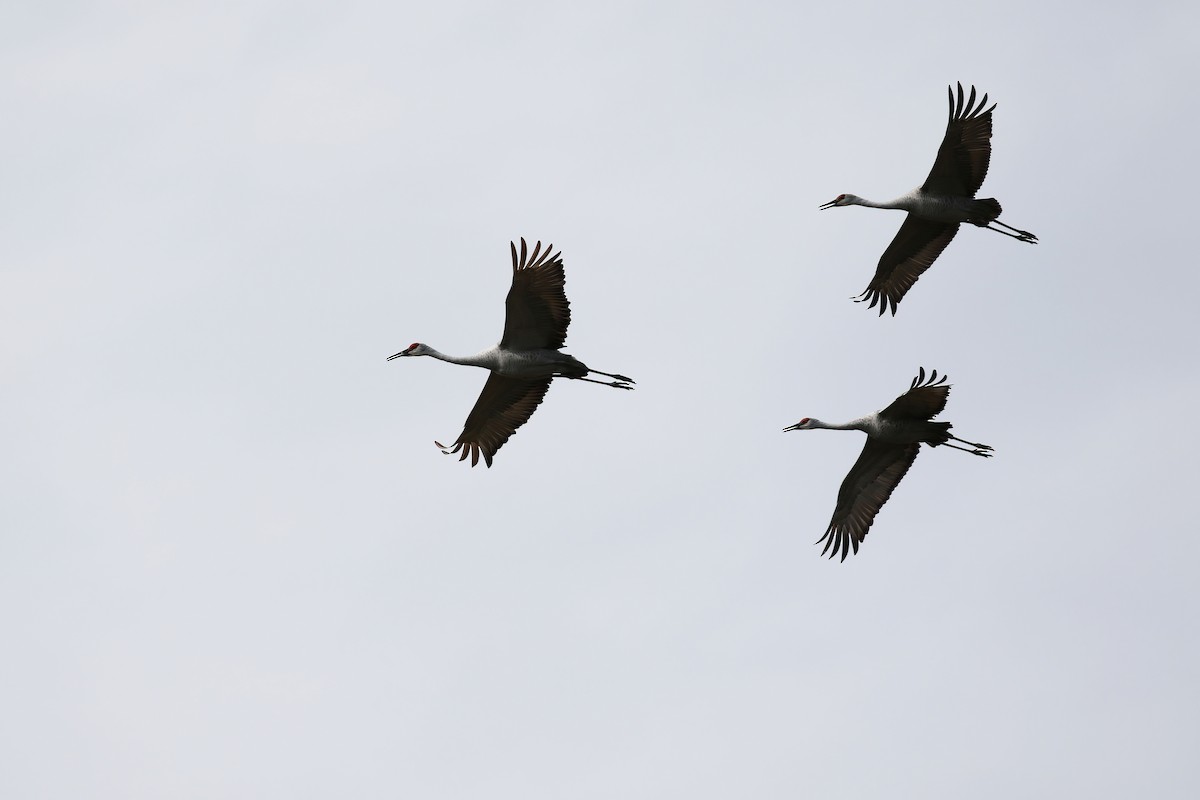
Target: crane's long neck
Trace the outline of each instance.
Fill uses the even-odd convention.
[[[910,195],[906,195],[890,201],[878,202],[859,197],[852,204],[875,208],[911,211],[914,204]]]
[[[445,354],[430,347],[426,346],[427,351],[425,355],[447,362],[455,364],[474,366],[489,369],[495,368],[497,364],[496,355],[494,349],[468,356],[456,356]]]
[[[828,423],[814,418],[810,420],[810,427],[816,429],[843,430],[857,430],[870,433],[873,427],[871,418],[867,417],[863,417],[842,423]]]

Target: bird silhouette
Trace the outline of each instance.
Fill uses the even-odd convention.
[[[446,454],[461,452],[460,461],[470,456],[472,467],[482,458],[489,468],[495,454],[541,403],[553,379],[561,377],[630,390],[634,381],[628,377],[592,369],[571,355],[562,352],[570,319],[570,311],[564,288],[565,276],[561,254],[554,253],[552,244],[542,251],[540,240],[530,254],[522,237],[519,259],[516,245],[510,242],[514,277],[506,299],[506,316],[503,334],[499,344],[472,356],[458,357],[444,354],[422,343],[414,343],[404,350],[388,357],[389,361],[403,357],[428,356],[447,362],[485,368],[491,372],[458,438],[451,447],[434,442]],[[611,382],[586,378],[591,372],[611,378]]]
[[[851,548],[856,553],[881,508],[914,462],[922,443],[935,447],[944,446],[985,457],[993,455],[991,446],[966,441],[949,433],[952,423],[931,421],[946,405],[950,388],[934,369],[927,382],[923,366],[908,390],[881,411],[840,424],[826,423],[814,418],[804,418],[783,431],[823,429],[864,431],[868,438],[862,452],[841,485],[832,519],[825,533],[818,542],[826,542],[822,553],[832,558],[840,551],[843,562]],[[950,444],[952,440],[969,446]]]
[[[987,173],[991,154],[992,114],[995,104],[985,110],[987,94],[976,104],[976,92],[973,85],[964,104],[963,86],[959,82],[956,100],[953,88],[948,87],[950,111],[947,128],[932,169],[920,187],[892,201],[874,202],[852,194],[843,194],[820,206],[822,210],[853,205],[908,211],[906,219],[879,261],[875,275],[865,291],[855,299],[859,302],[870,300],[869,308],[879,305],[880,316],[889,308],[894,316],[900,301],[918,279],[934,262],[957,233],[961,223],[967,222],[1028,243],[1038,243],[1035,235],[1000,222],[1001,204],[994,198],[975,199]]]

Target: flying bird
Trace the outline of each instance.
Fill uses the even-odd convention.
[[[987,99],[986,92],[976,106],[976,88],[971,87],[969,98],[964,102],[963,87],[959,82],[956,101],[953,87],[949,87],[949,122],[933,167],[925,181],[920,187],[892,201],[879,203],[850,194],[840,194],[833,200],[820,206],[820,210],[851,205],[908,211],[906,219],[879,261],[875,275],[865,291],[856,298],[856,302],[870,300],[870,309],[878,304],[881,317],[889,307],[894,316],[899,302],[918,279],[934,262],[957,233],[961,223],[967,222],[1031,244],[1038,243],[1035,235],[1000,222],[1001,204],[994,198],[974,199],[988,171],[991,152],[992,114],[995,104],[985,110]]]
[[[388,361],[403,357],[430,356],[443,361],[489,369],[490,374],[460,435],[451,448],[434,441],[447,454],[462,452],[459,461],[471,456],[471,466],[476,466],[481,456],[489,468],[495,454],[541,403],[553,379],[560,376],[631,391],[632,378],[592,369],[572,356],[562,352],[570,319],[569,303],[564,292],[565,277],[561,253],[553,253],[553,244],[542,251],[540,240],[530,254],[522,237],[519,259],[515,243],[510,243],[514,276],[506,300],[506,316],[503,334],[499,344],[472,356],[457,357],[444,354],[422,343],[414,343],[404,350],[388,357]],[[612,378],[611,383],[587,378],[592,373]]]
[[[842,424],[831,424],[806,417],[783,431],[822,429],[864,431],[868,438],[862,452],[842,483],[833,515],[827,530],[818,542],[826,541],[822,555],[829,551],[831,560],[840,550],[843,562],[850,548],[856,553],[879,511],[913,463],[923,442],[934,447],[941,445],[983,457],[992,456],[990,446],[966,441],[948,433],[952,423],[931,421],[946,405],[950,388],[934,369],[927,382],[925,371],[922,367],[909,389],[883,410]],[[951,444],[951,440],[964,444],[968,447]]]

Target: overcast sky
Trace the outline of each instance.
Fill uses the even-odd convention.
[[[3,798],[574,798],[1191,797],[1200,778],[1196,488],[1197,331],[1194,191],[1198,175],[1195,3],[753,3],[351,3],[7,3],[0,14],[0,784]],[[635,393],[561,380],[487,471],[441,455],[431,442],[455,439],[487,375],[429,359],[384,361],[414,341],[469,355],[498,341],[511,272],[507,243],[522,236],[562,248],[573,315],[567,350],[596,368],[636,378]],[[894,211],[816,208],[843,191],[886,201],[923,182],[945,128],[947,84],[974,84],[996,102],[991,169],[980,196],[999,198],[1007,222],[1041,237],[1036,247],[967,226],[889,318],[854,303],[904,216]],[[864,439],[858,432],[780,432],[806,415],[839,422],[882,408],[925,366],[948,373],[954,386],[945,415],[960,436],[996,447],[994,460],[927,448],[881,513],[858,556],[830,563],[815,546]]]

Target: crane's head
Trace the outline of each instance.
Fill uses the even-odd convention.
[[[833,200],[819,206],[820,211],[830,208],[850,205],[858,202],[860,198],[852,194],[840,194]]]
[[[784,429],[785,432],[796,430],[806,430],[815,428],[818,421],[807,417],[801,420],[797,423]]]
[[[388,361],[401,357],[412,356],[418,356],[427,355],[430,349],[427,345],[420,343],[413,343],[407,349],[388,357]]]

